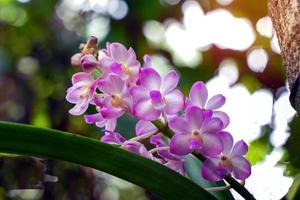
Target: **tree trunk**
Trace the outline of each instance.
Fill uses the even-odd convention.
[[[287,75],[287,79],[291,93],[290,97],[290,101],[293,107],[298,111],[300,111],[300,77],[299,79],[300,71],[300,0],[268,0],[269,14],[272,20],[278,39],[282,54],[283,62],[286,69]]]

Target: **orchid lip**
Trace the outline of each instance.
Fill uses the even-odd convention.
[[[192,130],[191,137],[190,135],[191,139],[196,139],[200,141],[202,141],[202,139],[201,134],[199,130],[194,130],[193,132]]]
[[[116,94],[112,94],[111,97],[112,97],[111,104],[115,107],[121,107],[123,104],[123,100],[120,96]]]

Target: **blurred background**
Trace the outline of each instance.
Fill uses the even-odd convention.
[[[281,59],[277,38],[267,11],[267,0],[253,0],[249,1],[237,0],[153,0],[149,1],[133,0],[62,0],[58,1],[46,0],[0,0],[0,120],[19,122],[68,131],[97,139],[101,136],[100,130],[93,125],[85,125],[83,117],[75,117],[68,114],[68,110],[73,106],[65,100],[66,90],[71,84],[70,78],[78,69],[70,66],[70,57],[77,52],[79,44],[86,41],[88,36],[93,35],[99,38],[102,49],[107,41],[121,42],[128,47],[133,47],[141,61],[144,54],[151,55],[156,68],[162,75],[171,69],[177,70],[181,76],[180,87],[186,95],[191,85],[198,80],[207,82],[210,96],[220,93],[226,95],[227,101],[223,109],[230,115],[231,123],[227,130],[233,134],[236,141],[242,139],[251,145],[247,157],[253,165],[251,177],[246,181],[246,186],[259,200],[274,199],[299,199],[300,171],[300,133],[300,121],[289,104],[284,70]],[[72,199],[137,200],[158,199],[155,195],[125,181],[95,170],[65,162],[12,155],[0,154],[0,199]],[[118,124],[118,131],[125,135],[133,134],[135,121],[129,117],[123,117]],[[199,176],[198,165],[188,165],[196,172],[188,176]],[[234,194],[237,199],[242,198]]]

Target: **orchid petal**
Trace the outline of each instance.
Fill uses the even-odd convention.
[[[202,81],[199,81],[193,84],[189,94],[189,99],[191,100],[192,104],[201,108],[203,108],[204,107],[208,97],[208,93],[207,89],[205,85]]]
[[[223,106],[225,103],[226,99],[223,95],[219,94],[217,95],[216,95],[210,98],[207,103],[206,105],[206,109],[214,110],[219,108]]]
[[[165,112],[170,115],[175,114],[181,110],[183,108],[184,104],[184,97],[181,91],[177,89],[174,90],[166,95],[164,97],[166,103],[166,107],[164,109]]]
[[[113,107],[105,107],[101,108],[101,111],[100,111],[102,115],[105,119],[114,119],[119,117],[123,115],[124,113],[124,111],[122,109]]]
[[[221,120],[217,118],[212,118],[210,119],[203,124],[201,131],[205,133],[216,133],[223,129],[223,124]]]
[[[236,156],[231,159],[231,162],[233,166],[233,176],[238,179],[240,180],[244,180],[250,176],[251,172],[251,166],[248,160],[241,156]]]
[[[203,112],[202,111],[199,107],[193,106],[186,109],[186,116],[187,120],[189,123],[192,130],[200,130],[204,120]]]
[[[105,120],[102,115],[101,113],[98,113],[94,114],[84,115],[85,122],[89,124],[90,124],[104,120]]]
[[[165,146],[166,144],[166,143],[163,138],[163,135],[161,133],[157,133],[159,134],[156,134],[150,137],[149,142],[154,145],[158,147]]]
[[[116,75],[110,74],[107,81],[102,79],[98,81],[98,88],[104,93],[110,94],[110,95],[114,93],[120,94],[123,93],[126,88],[125,82],[118,76]]]
[[[112,43],[109,45],[111,56],[112,58],[117,60],[118,61],[122,62],[126,61],[127,57],[127,50],[122,44],[118,43]]]
[[[230,151],[231,152],[234,140],[233,142],[233,138],[231,134],[227,132],[221,131],[223,132],[219,132],[218,135],[222,142],[223,146],[223,154],[228,155],[229,155]]]
[[[150,56],[148,55],[144,55],[143,59],[144,61],[144,67],[152,67],[152,60]]]
[[[147,100],[143,100],[138,102],[134,107],[134,113],[138,118],[143,120],[150,121],[158,119],[161,114],[161,111],[155,110],[152,104],[151,99]]]
[[[248,145],[242,140],[241,140],[237,142],[236,143],[233,148],[231,153],[230,154],[231,157],[237,156],[241,156],[245,155],[248,151]]]
[[[209,181],[219,181],[223,179],[223,177],[220,177],[216,172],[216,170],[218,165],[219,159],[217,158],[208,158],[210,159],[206,159],[203,164],[201,169],[201,173],[203,178]]]
[[[175,117],[169,121],[169,125],[170,129],[176,133],[189,133],[193,130],[190,130],[189,125],[189,124],[185,118],[181,117]]]
[[[229,117],[225,112],[221,111],[214,111],[212,116],[213,118],[217,118],[221,120],[223,124],[223,129],[227,127],[228,126],[230,121]]]
[[[77,72],[79,73],[75,73],[72,77],[72,84],[74,85],[79,82],[93,82],[94,80],[94,79],[89,73],[83,72]]]
[[[124,142],[126,141],[124,137],[118,133],[111,131],[105,131],[105,135],[100,139],[100,141],[110,144],[115,144],[120,145]]]
[[[111,71],[114,73],[119,75],[124,73],[122,69],[121,64],[117,63],[118,62],[113,62],[110,66]]]
[[[150,90],[150,95],[154,109],[157,110],[162,110],[165,106],[166,105],[163,98],[162,99],[162,95],[160,91],[156,90],[152,90],[151,92]]]
[[[117,119],[108,119],[105,125],[105,130],[112,131],[114,131],[116,127],[117,123]]]
[[[162,84],[160,89],[163,94],[166,94],[172,91],[177,86],[179,79],[177,72],[175,70],[171,70],[173,71],[170,71],[167,75],[163,77]]]
[[[129,91],[133,98],[134,102],[139,102],[137,101],[145,100],[150,98],[149,90],[144,87],[140,86],[134,86],[130,88],[130,91]]]
[[[190,136],[189,134],[185,134],[177,133],[171,138],[170,145],[170,151],[172,154],[179,155],[181,156],[186,155],[192,152],[193,150],[189,148],[189,144]]]
[[[215,156],[222,152],[223,148],[223,146],[221,141],[217,134],[209,134],[203,133],[202,135],[201,133],[202,145],[201,153],[206,156]]]
[[[188,145],[191,150],[198,150],[202,147],[201,142],[197,139],[191,139],[190,138],[189,143]]]
[[[84,101],[80,102],[77,104],[71,109],[69,111],[70,114],[73,115],[77,116],[83,114],[87,109],[89,105],[88,101]]]
[[[161,78],[157,71],[156,72],[153,68],[149,68],[143,68],[140,75],[141,85],[149,89],[150,90],[159,90],[159,89],[161,85]]]
[[[82,101],[81,96],[82,92],[82,88],[78,87],[75,86],[74,88],[74,86],[70,88],[69,87],[68,92],[66,96],[66,99],[68,102],[76,104],[77,103],[81,101]]]
[[[89,73],[93,71],[95,69],[96,69],[99,64],[96,58],[91,54],[87,54],[85,55],[81,58],[81,62],[82,68],[84,71],[85,72]]]
[[[135,127],[135,131],[138,137],[139,136],[144,134],[156,132],[158,130],[156,126],[150,122],[149,121],[139,120],[136,125]]]

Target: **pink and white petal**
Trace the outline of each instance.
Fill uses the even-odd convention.
[[[237,156],[241,156],[245,155],[248,151],[248,146],[243,140],[239,140],[241,141],[236,142],[233,148],[232,147],[232,152],[230,154],[231,157]]]
[[[201,135],[202,143],[202,147],[200,152],[205,156],[215,156],[221,153],[223,149],[223,145],[220,139],[217,134],[210,134],[204,133],[202,134]]]
[[[138,62],[137,61],[138,65],[135,63],[133,66],[132,64],[128,70],[129,70],[129,75],[128,82],[132,84],[132,85],[136,85],[137,80],[138,81],[140,74],[140,63]]]
[[[221,140],[221,141],[223,145],[223,154],[227,155],[231,152],[233,145],[233,138],[231,134],[227,132],[223,131],[218,133],[217,134]]]
[[[138,102],[134,105],[134,113],[139,119],[149,121],[155,120],[159,118],[161,114],[161,111],[155,110],[152,104],[151,99],[147,100],[143,100]]]
[[[127,52],[127,58],[125,63],[123,64],[127,65],[128,68],[131,64],[131,63],[136,61],[136,54],[132,47],[130,47]]]
[[[240,180],[244,180],[250,176],[251,172],[251,166],[248,160],[241,156],[236,156],[231,159],[231,162],[233,166],[233,176],[238,179]]]
[[[101,113],[98,113],[94,114],[84,115],[85,122],[89,124],[90,124],[101,121],[105,120],[102,115]]]
[[[221,120],[217,118],[213,118],[206,120],[202,127],[201,130],[202,132],[207,133],[216,133],[222,130],[223,126],[223,124]]]
[[[170,92],[175,88],[176,88],[177,85],[179,81],[179,77],[176,71],[174,70],[171,71],[165,76],[163,78],[160,90],[163,94],[166,94]]]
[[[183,108],[184,104],[184,96],[180,90],[176,89],[166,95],[164,95],[164,98],[166,103],[166,107],[164,109],[165,113],[169,115],[175,114],[181,110]]]
[[[213,181],[213,182],[222,180],[222,177],[218,176],[218,174],[216,172],[219,160],[220,159],[214,158],[208,158],[210,159],[206,159],[203,164],[201,170],[201,174],[203,178],[209,181]]]
[[[105,135],[101,137],[103,138],[100,139],[100,141],[111,144],[118,144],[120,145],[126,141],[124,137],[118,133],[111,131],[105,131]]]
[[[221,120],[223,124],[223,129],[224,129],[228,126],[230,121],[229,117],[225,112],[221,111],[213,111],[212,117],[215,118],[217,118]]]
[[[170,151],[172,154],[179,155],[181,156],[186,155],[192,152],[193,150],[189,148],[189,144],[190,136],[189,134],[185,134],[177,133],[171,138],[170,145]]]
[[[105,119],[115,119],[123,115],[124,113],[124,111],[122,109],[113,107],[105,107],[101,108],[101,111],[100,111],[102,115]]]
[[[80,62],[83,55],[82,53],[78,53],[74,54],[71,58],[71,65],[76,67],[79,66],[80,66],[81,62]]]
[[[112,72],[119,75],[124,73],[121,67],[121,66],[122,65],[117,62],[113,62],[110,66],[111,72]]]
[[[189,94],[189,99],[191,100],[192,104],[201,108],[203,108],[204,107],[208,97],[208,92],[206,86],[202,81],[199,81],[193,84]]]
[[[98,87],[100,90],[102,92],[106,94],[107,94],[111,95],[114,91],[114,88],[111,87],[111,85],[110,81],[101,79],[98,81]]]
[[[145,134],[150,133],[156,132],[158,130],[156,126],[149,121],[139,120],[136,125],[135,127],[135,131],[137,136]]]
[[[90,104],[86,101],[83,101],[77,104],[71,109],[69,111],[70,114],[73,115],[77,116],[83,114],[87,109],[89,105]]]
[[[117,119],[108,119],[105,125],[105,130],[114,131],[116,127],[117,123]]]
[[[127,50],[122,44],[118,43],[112,43],[109,45],[111,56],[112,58],[116,60],[121,62],[125,62],[127,58],[128,52],[127,54]]]
[[[201,142],[197,139],[190,139],[189,142],[189,148],[192,150],[200,150],[202,146]]]
[[[152,144],[156,146],[157,147],[166,146],[166,143],[164,139],[163,140],[163,135],[161,133],[157,133],[159,134],[152,135],[149,140],[150,144]]]
[[[223,95],[219,94],[217,95],[216,95],[210,98],[207,103],[206,105],[206,109],[214,110],[219,108],[223,106],[225,103],[226,99]]]
[[[110,79],[111,83],[110,81],[111,87],[115,90],[112,92],[119,94],[124,93],[124,90],[128,89],[126,88],[126,84],[119,76],[115,75],[110,75]]]
[[[129,91],[132,97],[133,97],[133,101],[136,102],[143,100],[150,99],[150,91],[144,87],[140,86],[135,86],[131,87]]]
[[[66,96],[66,100],[71,103],[74,103],[75,104],[81,101],[82,101],[81,96],[82,92],[82,88],[74,87],[72,87],[68,89],[68,92]]]
[[[149,67],[147,68],[143,68],[140,75],[141,86],[145,87],[150,90],[159,90],[161,85],[161,78],[157,71],[156,72],[153,68],[149,68]]]
[[[94,81],[94,79],[89,73],[83,72],[77,72],[79,73],[75,73],[72,77],[72,83],[73,85],[79,82],[83,82],[81,81],[87,82],[85,81],[89,82]]]
[[[175,117],[169,121],[169,125],[170,129],[176,133],[189,133],[193,130],[191,130],[189,124],[185,118],[181,117]]]
[[[106,127],[105,126],[105,125],[107,121],[108,120],[101,120],[103,121],[99,121],[95,123],[96,126],[100,128]]]
[[[152,67],[152,58],[148,55],[144,55],[143,59],[144,61],[144,67]]]
[[[150,90],[150,95],[152,103],[153,106],[155,110],[160,110],[164,109],[164,108],[166,105],[164,99],[163,100],[162,95],[160,91],[156,90],[152,90],[151,92]]]
[[[93,71],[95,69],[96,69],[99,64],[97,60],[94,56],[90,54],[88,54],[84,55],[81,59],[81,64],[83,71],[89,73]]]
[[[106,57],[100,58],[99,62],[100,66],[100,68],[104,70],[104,72],[110,72],[111,70],[111,65],[116,62],[116,61],[109,57],[108,57],[104,56]]]
[[[204,116],[202,111],[199,107],[193,106],[192,106],[186,109],[186,116],[187,120],[189,123],[192,130],[200,130],[204,120]]]

